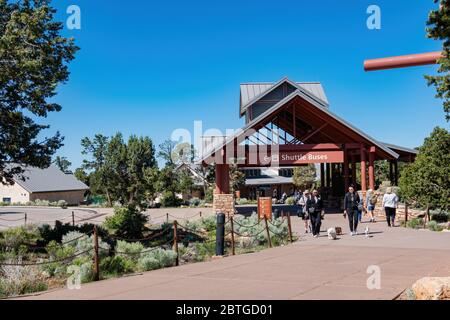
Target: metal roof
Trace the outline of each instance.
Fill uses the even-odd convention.
[[[318,109],[327,114],[333,118],[337,121],[346,126],[384,151],[395,158],[395,159],[399,158],[399,154],[398,154],[389,148],[384,144],[371,137],[362,131],[338,116],[333,113],[319,104],[315,99],[309,96],[300,90],[297,90],[292,93],[283,99],[251,121],[245,125],[242,129],[237,131],[234,135],[227,137],[225,141],[218,143],[208,150],[202,158],[204,160],[211,156],[216,150],[220,150],[222,147],[231,142],[236,138],[243,134],[248,130],[253,127],[266,118],[272,113],[283,107],[286,103],[290,101],[296,97],[300,97],[308,102]]]
[[[53,165],[45,169],[28,166],[22,168],[26,171],[23,173],[24,181],[18,176],[14,178],[14,181],[31,193],[38,192],[52,192],[65,191],[86,190],[90,188],[84,184],[84,183],[76,179],[73,174],[66,174]],[[16,166],[12,164],[11,166]]]
[[[417,155],[419,152],[418,150],[409,148],[396,145],[392,144],[386,143],[383,142],[384,145],[391,149],[395,151],[396,150],[405,152],[415,154]]]
[[[328,107],[329,103],[323,88],[322,84],[319,82],[291,82],[288,78],[284,78],[279,81],[274,83],[242,83],[240,86],[240,115],[242,115],[249,106],[262,98],[271,91],[283,83],[286,82],[292,85],[298,89],[301,89],[312,95],[319,103],[327,107]]]

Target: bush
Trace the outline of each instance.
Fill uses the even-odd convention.
[[[161,205],[164,207],[177,207],[181,205],[183,201],[179,198],[173,195],[172,192],[166,191],[165,191],[162,196],[161,201]]]
[[[109,275],[119,275],[127,273],[133,273],[136,266],[136,263],[130,259],[119,255],[115,255],[117,256],[103,258],[100,262],[100,269],[102,274]]]
[[[448,222],[449,220],[449,213],[444,211],[440,211],[438,212],[431,212],[431,220],[435,221],[439,223]]]
[[[108,230],[116,236],[121,237],[127,239],[134,239],[143,237],[143,233],[146,229],[145,225],[148,220],[147,216],[138,211],[135,207],[129,206],[131,207],[117,208],[114,209],[114,215],[111,217],[107,217],[104,225]]]
[[[410,220],[409,219],[406,225],[409,228],[417,229],[420,228],[423,224],[421,219],[417,218],[414,218]]]
[[[60,200],[57,202],[57,206],[63,208],[67,208],[68,204],[65,200]]]
[[[117,242],[115,250],[117,251],[116,255],[119,256],[129,257],[129,259],[134,260],[138,260],[140,254],[144,248],[144,246],[139,242],[135,242],[131,243],[124,241],[119,240]]]
[[[36,266],[2,266],[0,269],[0,297],[14,296],[47,290],[47,285],[44,276]],[[15,263],[19,261],[10,261],[8,262]]]
[[[62,241],[64,247],[71,247],[75,249],[75,253],[79,253],[87,251],[83,256],[88,256],[93,257],[94,254],[93,245],[94,242],[93,235],[89,236],[83,234],[77,231],[73,231],[63,236]],[[99,254],[100,258],[106,257],[108,255],[110,246],[99,237],[98,241],[99,243]]]
[[[11,228],[4,230],[0,232],[0,251],[11,251],[18,252],[21,246],[28,246],[28,244],[33,244],[37,242],[41,238],[39,231],[36,227],[32,225],[27,225],[29,226],[24,226]]]
[[[286,204],[289,205],[294,205],[295,203],[295,198],[293,197],[288,197],[286,200]]]
[[[236,204],[239,205],[245,205],[249,203],[248,199],[244,198],[238,198],[240,199],[236,199]]]
[[[439,232],[443,230],[444,228],[442,226],[438,225],[439,224],[435,221],[430,221],[427,226],[430,231],[435,231]]]
[[[138,260],[138,266],[140,270],[146,271],[172,266],[173,266],[176,260],[176,253],[172,250],[167,250],[159,248],[157,249],[143,253]]]
[[[201,201],[199,198],[193,198],[189,200],[189,206],[192,207],[198,207],[200,205]]]

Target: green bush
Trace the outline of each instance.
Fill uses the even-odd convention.
[[[417,229],[421,227],[423,225],[422,221],[423,220],[418,218],[414,218],[410,220],[409,219],[406,225],[409,228]]]
[[[173,195],[172,192],[166,191],[164,191],[162,196],[161,199],[161,205],[164,207],[177,207],[181,205],[183,201],[183,200]]]
[[[108,257],[101,259],[100,264],[100,270],[103,275],[119,275],[134,272],[135,266],[136,268],[136,263],[132,260],[123,256],[117,255],[113,257]]]
[[[172,250],[167,250],[158,248],[151,251],[146,252],[141,255],[138,260],[138,265],[139,269],[145,271],[172,266],[173,266],[176,260],[176,253]]]
[[[433,212],[432,210],[431,215],[431,220],[435,221],[439,223],[448,222],[450,214],[447,212],[443,211]]]
[[[82,256],[88,256],[93,257],[94,253],[93,247],[94,243],[93,235],[89,236],[83,234],[77,231],[72,231],[67,234],[63,236],[62,241],[65,247],[70,247],[74,248],[76,253],[80,253],[86,251],[88,251]],[[102,258],[108,256],[110,246],[99,237],[98,241],[99,245],[99,257]]]
[[[249,203],[248,199],[246,198],[238,198],[240,199],[236,199],[236,204],[239,205],[245,205]]]
[[[116,236],[121,237],[127,239],[134,239],[143,237],[143,233],[146,229],[145,225],[149,219],[144,214],[138,211],[135,207],[129,206],[130,207],[118,208],[114,208],[114,215],[111,217],[107,217],[104,225],[110,232]]]
[[[293,197],[288,197],[286,200],[286,204],[289,205],[294,205],[295,203],[295,198]]]
[[[200,205],[201,201],[199,198],[193,198],[189,200],[189,206],[192,207],[198,207]]]
[[[12,251],[17,253],[22,245],[26,247],[29,244],[33,244],[37,242],[41,238],[39,230],[33,225],[24,226],[11,228],[4,230],[0,232],[0,251]]]
[[[442,226],[438,225],[439,224],[435,221],[430,221],[427,226],[430,231],[435,231],[439,232],[443,230],[444,228]]]
[[[144,247],[140,242],[129,242],[118,240],[116,246],[115,251],[117,256],[121,256],[128,257],[129,259],[137,261]]]

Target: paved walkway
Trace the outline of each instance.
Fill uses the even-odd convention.
[[[420,231],[401,228],[387,228],[383,222],[361,224],[361,232],[368,224],[371,229],[370,238],[362,235],[352,237],[346,234],[334,241],[328,240],[325,234],[326,228],[330,226],[343,226],[345,231],[347,224],[340,214],[329,215],[324,222],[322,236],[317,239],[303,233],[302,221],[293,216],[293,229],[301,234],[300,241],[290,245],[266,250],[257,253],[228,257],[207,262],[157,270],[138,275],[86,284],[79,290],[60,289],[30,297],[24,299],[243,299],[392,299],[422,276],[450,276],[450,233],[436,233],[424,230]],[[381,271],[381,289],[368,290],[366,283],[368,277],[367,268],[372,265],[379,266]]]

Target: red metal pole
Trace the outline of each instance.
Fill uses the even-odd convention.
[[[415,66],[427,65],[432,64],[436,64],[438,59],[439,59],[443,56],[443,52],[438,51],[432,52],[419,54],[415,54],[383,58],[368,60],[364,61],[364,71],[371,71],[388,69],[408,67]]]

